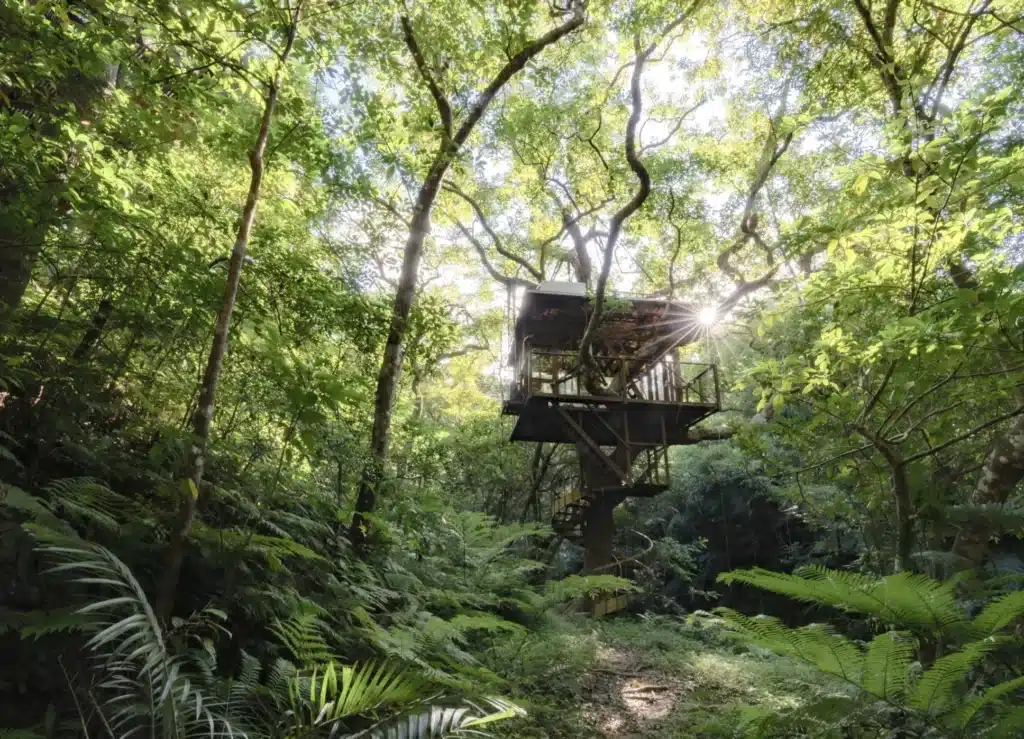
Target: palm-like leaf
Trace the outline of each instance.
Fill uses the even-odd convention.
[[[188,736],[198,733],[208,737],[240,735],[219,713],[220,706],[206,699],[186,670],[186,663],[168,650],[161,624],[152,609],[141,586],[126,565],[111,552],[100,546],[42,531],[37,533],[47,544],[40,551],[61,562],[49,569],[49,573],[69,575],[73,582],[91,589],[105,590],[111,596],[79,608],[75,613],[94,617],[96,631],[85,645],[99,658],[101,677],[99,685],[108,728],[119,737],[129,737],[143,730],[154,731],[158,725],[165,736]]]
[[[471,701],[457,707],[431,706],[426,709],[415,710],[389,718],[358,734],[350,735],[345,739],[435,739],[447,736],[488,736],[482,729],[486,725],[524,715],[524,711],[514,703],[496,698],[488,698],[486,709]]]
[[[423,697],[425,686],[422,680],[412,674],[387,665],[369,662],[359,666],[342,666],[339,671],[332,662],[321,668],[315,668],[310,675],[297,675],[290,680],[289,687],[291,709],[288,713],[294,735],[300,735],[311,730],[327,729],[332,735],[339,730],[340,722],[347,718],[372,714],[385,707],[407,704]]]

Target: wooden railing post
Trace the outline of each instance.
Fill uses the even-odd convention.
[[[712,364],[711,368],[714,382],[715,402],[715,407],[721,407],[721,402],[719,382],[717,367],[718,365]]]

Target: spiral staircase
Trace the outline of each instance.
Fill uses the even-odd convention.
[[[570,541],[582,544],[587,510],[601,493],[574,490],[562,495],[554,501],[552,520],[552,527],[559,534]],[[653,549],[653,542],[642,533],[632,532],[645,540],[645,548],[629,554],[617,553],[613,563],[592,571],[587,574],[611,574],[632,581],[641,570],[650,568],[650,555]],[[637,597],[633,594],[620,594],[587,601],[587,608],[591,614],[598,617],[606,616],[626,608]]]

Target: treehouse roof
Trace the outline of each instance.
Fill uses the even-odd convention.
[[[694,305],[662,299],[609,294],[605,300],[603,316],[594,339],[595,353],[609,355],[629,355],[653,344],[661,344],[658,354],[662,354],[675,346],[692,342],[699,337],[698,309]],[[528,341],[531,347],[558,350],[572,350],[578,348],[593,308],[593,300],[582,283],[562,282],[543,282],[538,287],[525,291],[515,325],[515,339],[509,362],[514,364],[524,343]]]

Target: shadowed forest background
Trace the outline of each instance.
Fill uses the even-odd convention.
[[[1024,737],[1024,236],[1024,4],[1015,0],[396,0],[5,0],[0,18],[0,737],[430,737],[478,732],[501,737]],[[679,329],[686,361],[717,364],[722,407],[671,450],[668,490],[615,507],[613,551],[633,553],[629,572],[584,568],[584,550],[551,528],[560,500],[580,487],[573,446],[509,442],[512,327],[525,293],[548,281],[583,283],[591,309],[576,353],[585,378],[595,362],[595,336],[632,294],[680,304],[693,318]],[[622,604],[603,618],[594,604]]]

